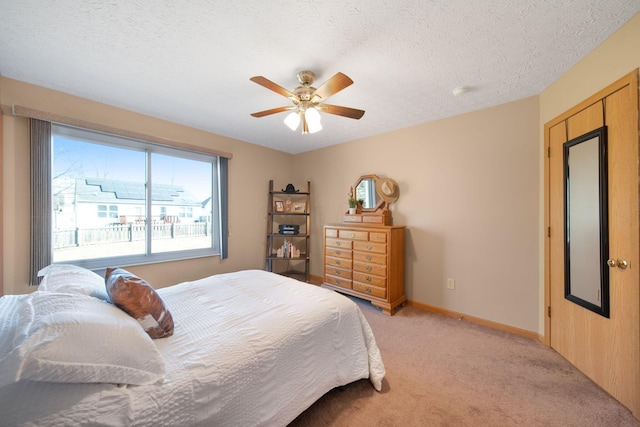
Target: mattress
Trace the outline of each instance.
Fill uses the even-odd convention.
[[[261,270],[247,270],[234,273],[222,274],[157,290],[174,318],[175,327],[173,336],[154,341],[166,364],[166,375],[161,385],[76,384],[20,381],[0,389],[0,409],[3,425],[71,426],[76,425],[133,426],[151,425],[210,426],[285,426],[332,388],[365,378],[369,379],[376,390],[380,391],[385,369],[371,328],[355,303],[344,296],[331,291]],[[1,299],[5,306],[19,303],[20,295]],[[8,315],[3,321],[12,321]]]

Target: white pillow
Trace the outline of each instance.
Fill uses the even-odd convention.
[[[112,304],[85,295],[35,291],[27,295],[0,297],[0,314],[4,320],[0,324],[0,387],[21,380],[72,383],[110,383],[139,385],[156,383],[164,378],[165,372],[164,362],[156,346],[137,321]]]
[[[77,293],[92,296],[109,302],[109,298],[106,292],[104,278],[90,270],[70,264],[52,264],[38,271],[38,276],[44,276],[38,288],[39,291],[70,293]]]

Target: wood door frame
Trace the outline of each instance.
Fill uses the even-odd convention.
[[[638,69],[636,69],[616,81],[560,115],[548,122],[544,126],[544,231],[546,235],[544,239],[544,338],[544,345],[551,347],[550,297],[551,286],[550,279],[550,233],[552,232],[550,228],[550,139],[549,134],[552,127],[575,115],[581,111],[599,102],[604,98],[613,93],[629,85],[638,88]]]

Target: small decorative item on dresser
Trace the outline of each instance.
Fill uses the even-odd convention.
[[[358,202],[356,199],[352,198],[351,197],[348,201],[349,207],[349,214],[355,214],[357,211],[357,206]]]
[[[358,201],[354,196],[353,191],[353,187],[351,187],[349,193],[348,203],[349,209],[349,214],[354,215],[352,214],[356,214],[357,211]]]

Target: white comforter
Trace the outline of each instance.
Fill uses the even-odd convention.
[[[70,426],[75,425],[148,426],[284,426],[332,388],[368,377],[376,390],[380,390],[385,371],[377,345],[369,325],[355,303],[340,294],[260,270],[249,270],[235,273],[223,274],[158,290],[174,318],[175,326],[174,336],[155,341],[165,361],[167,374],[163,384],[144,386],[119,386],[111,384],[66,384],[22,381],[0,389],[0,425]]]

